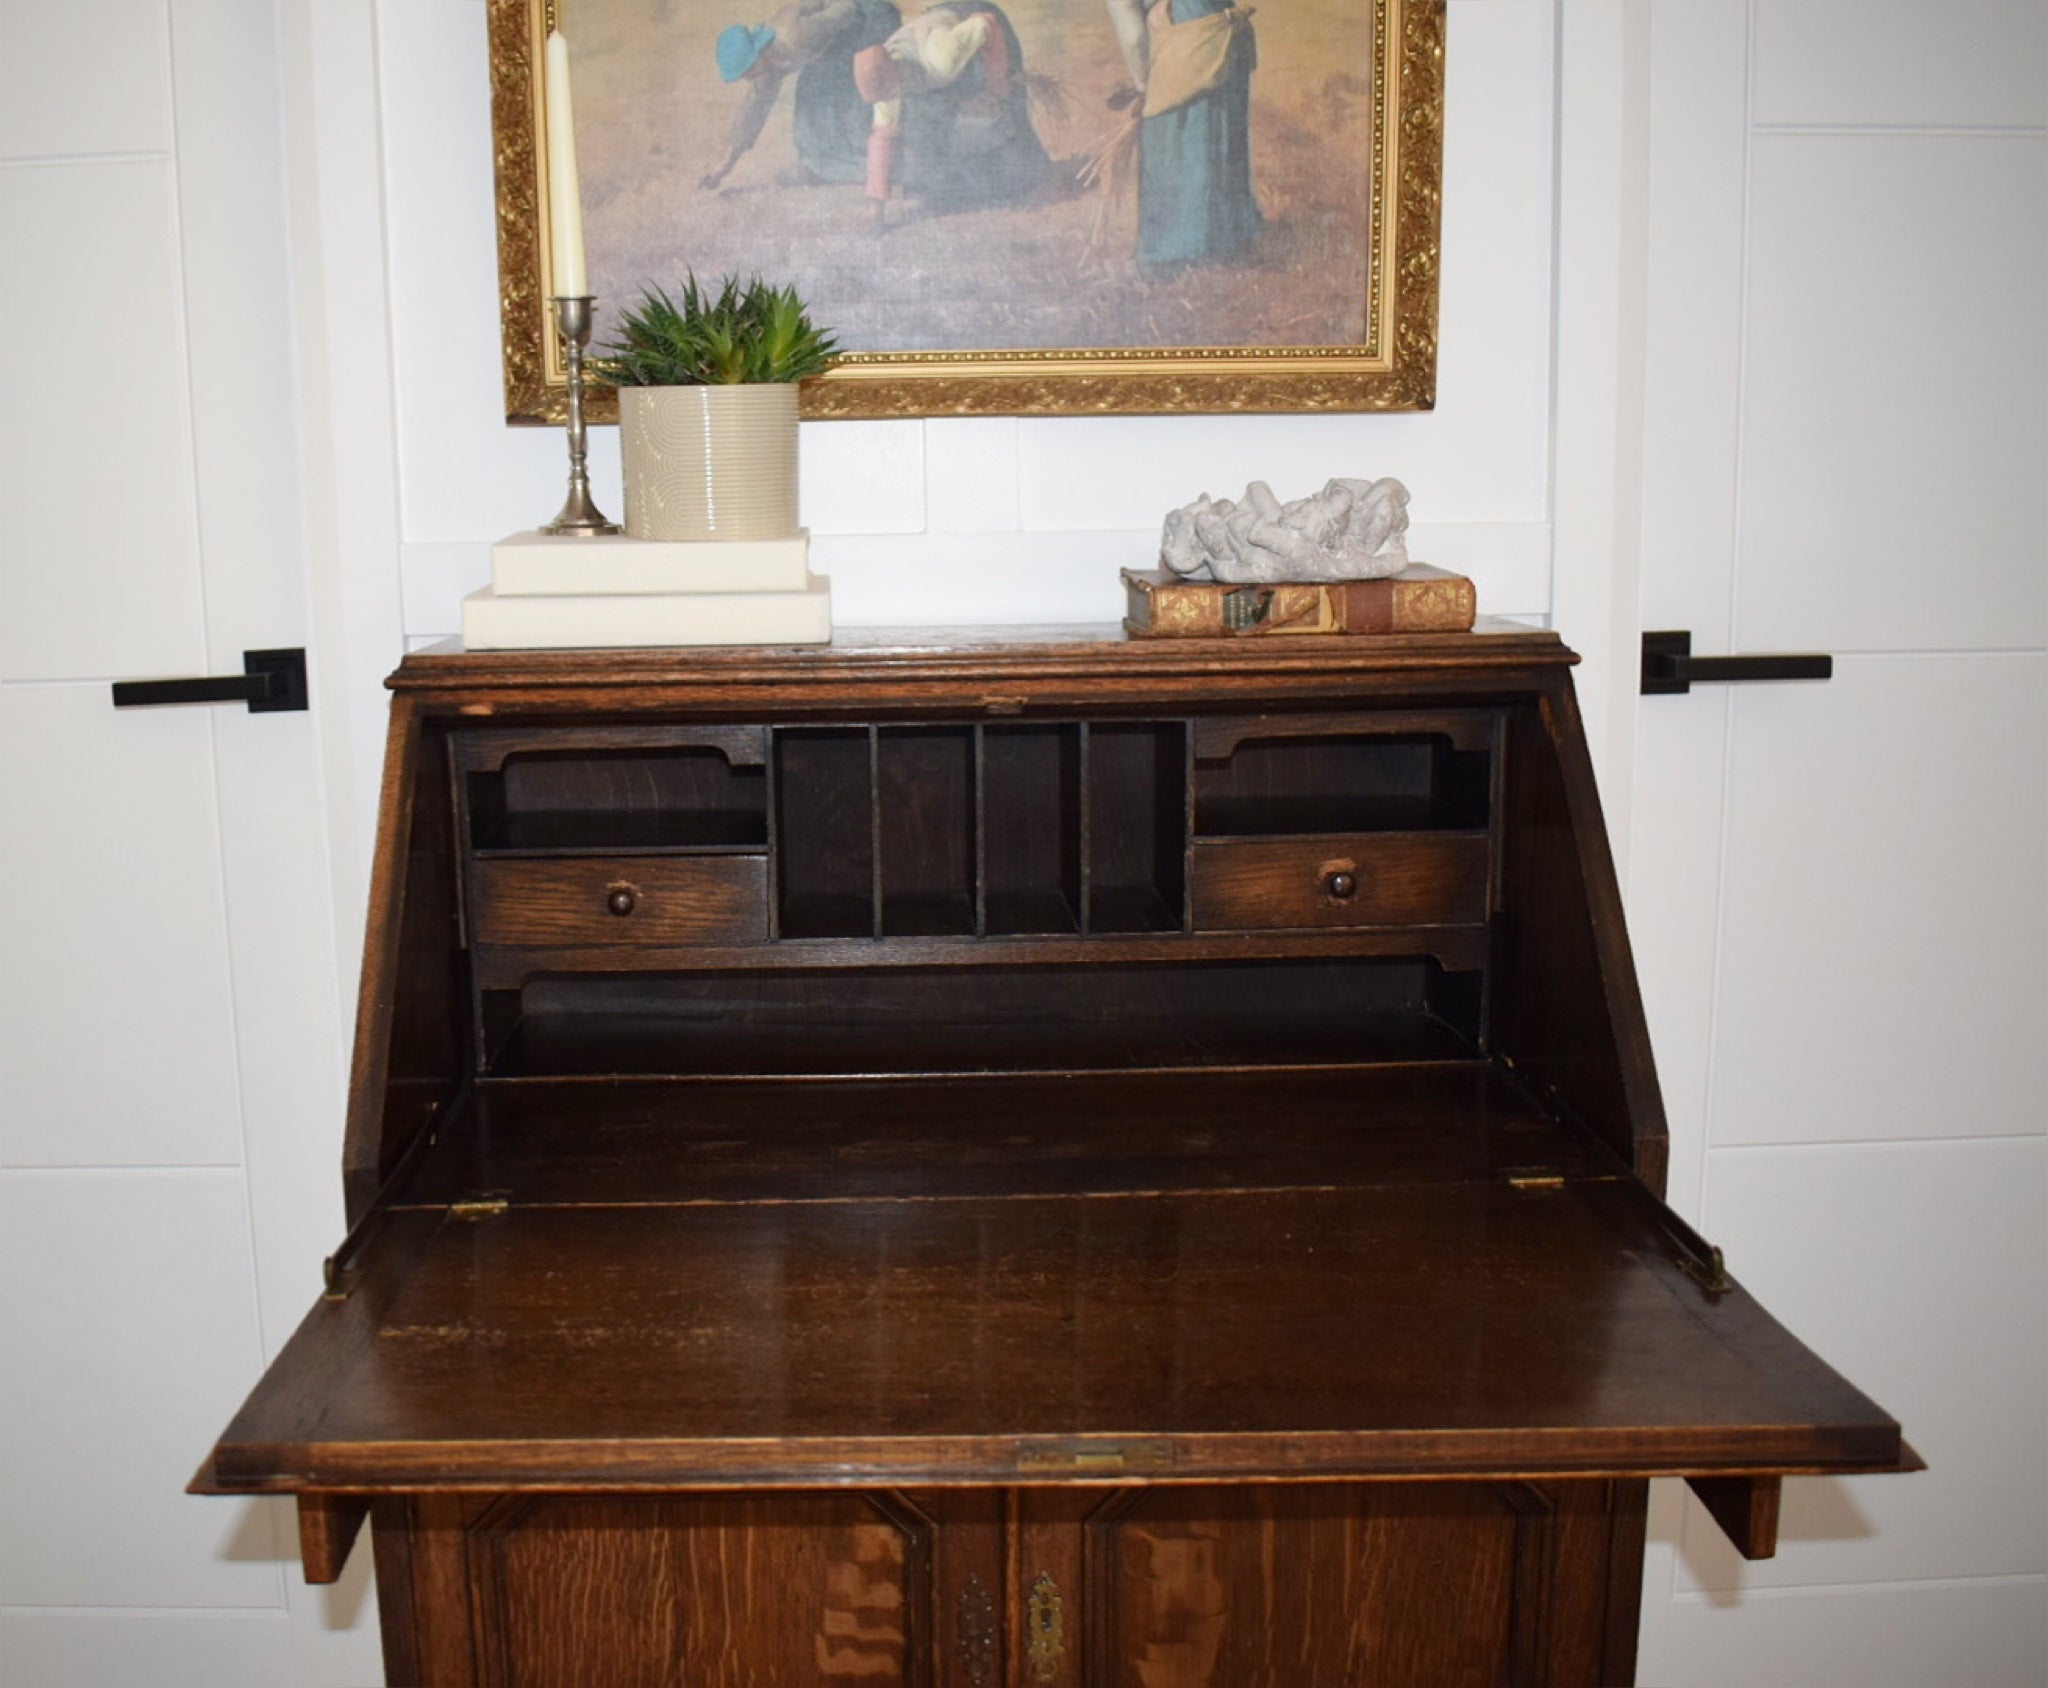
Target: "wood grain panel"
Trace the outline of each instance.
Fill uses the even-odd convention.
[[[1091,1524],[1089,1607],[1096,1617],[1095,1680],[1125,1688],[1338,1688],[1361,1683],[1427,1683],[1445,1688],[1494,1688],[1508,1663],[1513,1681],[1530,1681],[1532,1623],[1518,1639],[1518,1617],[1541,1618],[1546,1540],[1547,1519],[1505,1487],[1477,1485],[1329,1485],[1149,1491]]]
[[[451,1097],[463,1072],[475,1061],[468,1028],[466,966],[461,940],[452,792],[445,774],[445,738],[424,726],[410,700],[397,699],[391,713],[361,977],[344,1151],[344,1183],[350,1224],[361,1223],[387,1178]]]
[[[1562,686],[1537,707],[1511,713],[1504,783],[1502,865],[1492,985],[1492,1044],[1538,1092],[1551,1095],[1601,1137],[1654,1193],[1662,1193],[1668,1150],[1666,1126],[1616,879],[1576,702]]]
[[[1148,692],[1155,697],[1185,697],[1199,685],[1206,700],[1244,699],[1241,707],[1259,713],[1284,698],[1331,698],[1333,707],[1355,708],[1360,698],[1470,697],[1476,684],[1504,690],[1531,683],[1543,671],[1578,661],[1555,633],[1484,618],[1471,634],[1390,635],[1363,639],[1129,641],[1118,625],[842,628],[829,646],[693,648],[684,661],[671,649],[598,651],[570,649],[468,653],[452,642],[410,655],[388,683],[396,690],[438,694],[458,708],[487,692],[496,718],[508,721],[539,707],[555,713],[680,706],[734,716],[783,706],[817,716],[880,704],[921,701],[1008,713]]]
[[[460,772],[498,772],[510,757],[537,753],[553,757],[633,751],[662,752],[702,748],[718,750],[733,767],[765,765],[767,734],[760,726],[693,722],[686,725],[617,725],[605,727],[580,727],[566,733],[557,727],[491,728],[463,732],[455,742],[456,764]]]
[[[1503,1181],[1511,1175],[1600,1176],[1605,1167],[1583,1133],[1549,1119],[1494,1068],[1472,1063],[1353,1068],[1288,1075],[1285,1109],[1275,1108],[1272,1075],[1231,1071],[1136,1080],[1122,1073],[764,1085],[754,1081],[533,1081],[481,1087],[427,1156],[404,1198],[408,1205],[446,1204],[480,1189],[503,1191],[516,1204],[790,1201],[1124,1193]]]
[[[1245,741],[1257,739],[1349,736],[1440,735],[1461,751],[1485,751],[1491,748],[1494,726],[1493,713],[1483,710],[1405,711],[1384,709],[1366,713],[1292,713],[1204,719],[1196,724],[1193,734],[1193,753],[1198,761],[1218,761],[1233,755]]]
[[[916,1640],[928,1602],[929,1533],[919,1516],[880,1497],[853,1494],[778,1496],[547,1496],[510,1498],[487,1511],[470,1530],[467,1545],[479,1683],[501,1688],[603,1683],[608,1688],[816,1688],[837,1683],[879,1688],[928,1680],[917,1659]]]
[[[1405,832],[1197,842],[1192,850],[1192,915],[1197,929],[1477,924],[1486,918],[1489,844],[1486,834]],[[1347,897],[1334,894],[1330,886],[1334,875],[1347,875],[1355,888]]]
[[[1159,1195],[547,1207],[521,1205],[469,1222],[428,1210],[392,1214],[353,1297],[319,1304],[218,1446],[210,1480],[233,1489],[357,1488],[407,1482],[598,1484],[1002,1481],[1047,1471],[1044,1453],[1125,1455],[1142,1429],[1148,1470],[1219,1479],[1270,1472],[1338,1476],[1868,1469],[1897,1464],[1898,1427],[1734,1288],[1710,1294],[1680,1272],[1670,1220],[1630,1181],[1593,1179],[1523,1189],[1511,1181]]]
[[[767,860],[765,855],[738,854],[680,858],[624,858],[500,860],[477,863],[472,921],[476,942],[489,944],[659,944],[696,939],[748,942],[767,938]],[[614,907],[615,897],[625,905],[624,914]]]

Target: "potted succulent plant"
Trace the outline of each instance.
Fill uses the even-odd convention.
[[[714,291],[690,275],[676,300],[657,288],[645,291],[638,306],[623,313],[618,334],[595,363],[596,373],[619,388],[626,531],[631,537],[663,540],[776,539],[797,533],[797,383],[828,368],[837,348],[831,336],[815,327],[794,289],[728,276]]]

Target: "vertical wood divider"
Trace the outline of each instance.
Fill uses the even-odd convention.
[[[1507,804],[1506,777],[1507,721],[1505,711],[1495,710],[1489,736],[1488,807],[1487,828],[1489,847],[1487,913],[1489,921],[1500,908],[1503,867],[1503,819]]]
[[[1092,839],[1092,747],[1090,722],[1078,722],[1078,757],[1079,771],[1078,812],[1079,831],[1078,850],[1080,907],[1077,911],[1082,935],[1092,934],[1094,927]]]
[[[976,937],[987,936],[987,871],[986,860],[987,768],[985,724],[977,720],[971,727],[970,777],[973,787],[971,806],[973,883],[970,891],[973,907],[973,932]]]
[[[1195,785],[1196,777],[1194,720],[1182,719],[1184,773],[1181,836],[1183,871],[1181,886],[1180,930],[1184,933],[1192,932],[1192,892],[1194,872]]]
[[[879,726],[871,723],[867,728],[869,821],[871,857],[871,900],[870,937],[879,938],[884,935],[883,917],[884,905],[884,874],[880,804]]]
[[[470,812],[468,782],[460,765],[457,737],[452,733],[441,734],[441,757],[447,785],[455,852],[455,912],[456,940],[467,970],[466,997],[470,1024],[473,1077],[488,1076],[492,1057],[482,989],[474,966],[469,933],[471,907],[475,893],[475,822]]]
[[[771,942],[780,938],[780,881],[782,865],[779,779],[780,729],[764,726],[764,801],[766,808],[766,838],[767,860],[766,884],[768,937]]]
[[[1487,830],[1489,858],[1486,915],[1490,934],[1501,910],[1504,869],[1504,819],[1507,807],[1506,772],[1508,736],[1508,718],[1505,709],[1494,710],[1489,739],[1488,802]],[[1489,951],[1481,976],[1479,1014],[1477,1033],[1479,1050],[1489,1054],[1493,1051],[1492,1020],[1494,1006],[1497,970],[1489,941]]]

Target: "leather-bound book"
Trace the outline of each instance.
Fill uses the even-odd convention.
[[[1162,570],[1122,572],[1127,591],[1126,632],[1133,638],[1452,632],[1471,631],[1476,618],[1476,591],[1470,578],[1424,564],[1413,564],[1397,575],[1369,580],[1242,584],[1189,580]]]

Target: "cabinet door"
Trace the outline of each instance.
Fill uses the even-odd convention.
[[[1601,1684],[1631,1678],[1642,1485],[1496,1483],[1311,1483],[1024,1492],[1020,1508],[1017,1613],[1022,1688],[1334,1688],[1383,1683],[1482,1688],[1503,1684]]]
[[[866,1688],[1335,1688],[1388,1682],[1425,1688],[1585,1687],[1631,1680],[1644,1485],[1585,1480],[1565,1483],[1398,1482],[666,1495],[425,1496],[379,1504],[377,1549],[389,1679],[424,1688],[576,1688],[759,1688],[844,1683]]]
[[[943,1680],[994,1685],[999,1666],[1000,1499],[865,1493],[781,1494],[424,1496],[379,1507],[377,1544],[389,1680],[437,1688],[474,1684],[498,1688],[564,1688],[598,1682],[614,1688],[803,1688],[843,1683],[872,1688],[929,1683],[934,1649],[959,1662]],[[943,1574],[952,1598],[934,1596]]]

